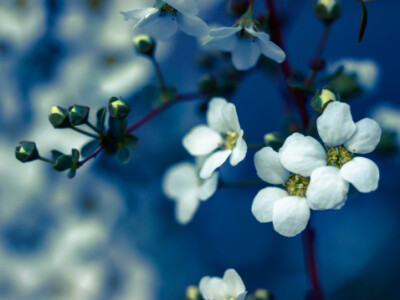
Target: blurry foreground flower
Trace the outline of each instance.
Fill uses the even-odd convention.
[[[235,68],[242,71],[247,70],[255,66],[261,54],[279,63],[283,62],[286,56],[282,49],[279,48],[275,43],[271,42],[268,34],[257,30],[253,23],[247,23],[243,24],[239,22],[239,25],[232,27],[224,27],[215,29],[211,29],[205,43],[207,45],[212,46],[222,51],[232,53],[232,62]]]
[[[200,179],[198,173],[198,167],[194,164],[186,162],[183,162],[170,167],[164,175],[163,186],[163,190],[166,196],[176,201],[175,215],[177,220],[182,224],[187,224],[193,217],[199,205],[200,201],[204,201],[210,198],[216,191],[218,183],[218,173],[214,172],[209,179]]]
[[[285,188],[271,187],[265,188],[258,192],[252,204],[252,213],[259,222],[273,222],[274,229],[282,235],[289,237],[295,236],[304,230],[310,217],[310,207],[308,193],[308,187],[310,183],[310,175],[312,176],[314,170],[326,164],[326,155],[324,149],[318,141],[311,137],[307,137],[298,133],[294,133],[286,139],[284,145],[280,148],[279,153],[275,151],[270,147],[265,147],[256,153],[254,159],[258,176],[263,180],[271,184],[283,185]],[[322,193],[325,186],[320,187]],[[342,200],[346,195],[341,195]]]
[[[133,9],[128,11],[121,12],[125,19],[126,20],[132,19],[136,21],[134,27],[142,30],[146,33],[158,40],[165,40],[170,38],[177,32],[178,28],[187,34],[192,36],[199,37],[206,35],[208,30],[208,25],[195,15],[198,13],[197,3],[193,0],[162,0],[156,0],[154,7],[148,8]]]
[[[331,186],[333,191],[333,187],[344,181],[352,183],[359,192],[365,193],[373,191],[377,189],[379,180],[379,170],[376,164],[372,161],[363,157],[354,157],[354,154],[366,154],[371,152],[375,149],[379,142],[381,137],[381,128],[377,122],[369,118],[365,118],[355,123],[353,122],[349,104],[336,101],[328,104],[321,116],[317,120],[317,127],[319,135],[323,141],[327,148],[327,158],[328,166],[317,169],[311,177],[311,183],[308,190],[315,196],[319,193],[318,185],[325,184]]]
[[[241,278],[238,274],[234,269],[229,269],[225,271],[223,278],[215,277],[211,277],[207,276],[202,278],[199,285],[200,292],[205,300],[223,300],[227,299],[232,300],[244,300],[246,295],[246,290],[243,282]]]
[[[247,146],[243,137],[243,131],[240,127],[237,113],[234,104],[228,102],[222,98],[213,98],[209,105],[207,113],[207,120],[208,126],[200,125],[193,128],[183,139],[183,144],[190,154],[196,156],[202,156],[207,155],[201,168],[200,173],[200,178],[209,178],[215,170],[219,167],[230,157],[230,165],[235,166],[244,159],[247,152]]]
[[[400,149],[400,109],[389,105],[381,105],[373,109],[372,118],[376,120],[381,127],[383,131],[382,138],[379,146],[379,150],[385,153],[396,152]]]

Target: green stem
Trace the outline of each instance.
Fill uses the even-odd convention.
[[[105,136],[103,132],[102,132],[92,124],[88,121],[86,123],[87,127],[88,126],[99,135],[104,138]]]
[[[151,58],[151,59],[154,65],[156,72],[156,74],[161,88],[164,92],[165,91],[167,90],[163,75],[160,67],[158,63],[154,57]]]
[[[247,144],[248,149],[260,149],[264,147],[266,145],[264,144]]]
[[[38,157],[40,158],[38,159],[48,163],[53,164],[55,164],[55,161],[42,157]]]
[[[90,137],[98,139],[100,137],[98,136],[93,134],[79,128],[72,126],[71,127],[72,129],[80,133]]]

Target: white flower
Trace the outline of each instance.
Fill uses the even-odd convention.
[[[379,143],[381,135],[381,129],[377,122],[369,118],[365,118],[355,123],[353,121],[349,104],[336,101],[328,104],[322,115],[317,120],[317,128],[320,136],[327,148],[327,159],[328,165],[315,170],[311,176],[311,180],[308,190],[307,195],[312,195],[314,199],[323,196],[319,185],[325,185],[327,189],[333,192],[338,186],[342,186],[348,182],[354,185],[359,192],[367,193],[376,190],[378,186],[379,176],[379,170],[374,162],[363,157],[354,157],[353,154],[364,154],[372,152]],[[324,207],[318,208],[318,203],[314,202],[315,209],[327,209]]]
[[[396,143],[400,148],[400,108],[396,107],[386,104],[380,105],[373,110],[372,117],[375,121],[376,120],[383,130],[395,133],[396,137]]]
[[[318,141],[311,137],[306,137],[299,133],[295,133],[288,137],[278,153],[270,147],[265,147],[255,154],[254,161],[258,176],[263,180],[271,184],[276,184],[283,185],[283,188],[273,187],[267,187],[258,192],[252,204],[252,213],[259,222],[272,222],[275,230],[282,235],[289,237],[295,236],[304,230],[310,217],[310,206],[308,196],[308,186],[315,169],[320,167],[326,165],[326,154],[324,149]],[[325,187],[321,185],[321,190]]]
[[[205,300],[244,300],[246,295],[246,290],[243,282],[241,278],[238,274],[234,269],[229,269],[225,271],[223,278],[206,276],[202,278],[199,284],[199,289],[202,296]]]
[[[247,70],[255,66],[261,54],[279,63],[283,62],[286,56],[282,49],[279,48],[275,43],[271,42],[268,34],[264,32],[256,31],[252,24],[245,26],[240,25],[232,27],[224,27],[210,30],[209,35],[205,41],[205,44],[215,47],[220,50],[226,52],[232,52],[232,62],[235,68],[239,70]]]
[[[193,0],[156,0],[154,7],[148,8],[133,9],[128,11],[121,12],[125,18],[125,20],[132,19],[136,20],[134,27],[143,30],[143,32],[148,34],[158,40],[165,40],[170,38],[177,32],[178,28],[187,34],[198,37],[206,35],[208,31],[208,27],[206,23],[195,15],[198,13],[197,3]]]
[[[200,171],[200,178],[209,178],[214,171],[219,167],[230,157],[230,165],[235,166],[244,159],[247,151],[247,146],[243,138],[243,131],[240,127],[236,110],[234,104],[228,102],[222,98],[213,98],[209,104],[207,115],[207,120],[208,126],[202,125],[194,127],[183,139],[183,145],[191,155],[198,156],[208,155]]]
[[[198,175],[198,168],[195,164],[184,162],[172,166],[165,173],[163,181],[163,190],[166,196],[176,201],[175,214],[177,220],[182,224],[187,224],[193,217],[199,205],[200,201],[204,201],[210,198],[216,191],[218,183],[218,173],[214,172],[209,179],[201,179]]]
[[[358,83],[363,90],[370,92],[374,90],[377,85],[379,78],[380,73],[379,66],[374,60],[370,59],[344,58],[333,63],[328,66],[328,71],[331,73],[335,73],[339,68],[343,67],[343,73],[350,76],[355,75]]]

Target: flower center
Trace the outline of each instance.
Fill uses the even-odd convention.
[[[329,147],[327,151],[327,157],[328,165],[333,166],[340,169],[341,167],[352,159],[352,153],[347,150],[344,146],[338,146],[334,147]]]
[[[226,149],[231,149],[235,148],[238,139],[238,135],[237,133],[232,131],[228,131],[225,136],[225,140],[224,147]]]
[[[253,42],[255,42],[256,38],[245,30],[245,28],[242,28],[238,33],[237,31],[236,36],[240,39],[252,39]]]
[[[292,174],[284,184],[287,189],[288,193],[293,196],[297,196],[304,197],[306,194],[307,188],[309,184],[310,180],[311,179],[296,174]]]
[[[160,16],[167,16],[169,14],[173,16],[174,17],[176,17],[178,12],[176,9],[169,5],[165,3],[165,5],[164,3],[160,9]]]

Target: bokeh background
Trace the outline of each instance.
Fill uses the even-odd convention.
[[[122,96],[130,101],[132,107],[131,122],[138,120],[152,109],[152,99],[139,93],[144,86],[157,84],[150,61],[134,53],[131,41],[135,34],[131,23],[123,21],[119,11],[154,4],[149,0],[0,0],[0,299],[9,300],[63,299],[170,300],[183,299],[186,287],[199,281],[205,275],[221,276],[227,268],[235,268],[242,277],[248,291],[263,288],[270,290],[277,299],[305,299],[309,288],[305,270],[301,237],[285,238],[273,231],[271,224],[259,224],[250,212],[252,200],[261,187],[223,188],[201,205],[191,224],[182,227],[174,220],[174,203],[166,199],[161,190],[162,176],[166,168],[179,161],[190,159],[181,144],[182,137],[191,127],[204,121],[200,103],[190,102],[173,106],[136,132],[140,140],[128,165],[119,165],[115,158],[101,156],[81,169],[72,181],[43,162],[22,164],[15,159],[14,150],[20,140],[35,140],[42,155],[47,155],[53,149],[69,152],[72,147],[79,148],[88,140],[76,133],[65,130],[54,130],[47,120],[51,106],[88,105],[93,111],[105,105],[111,96]],[[378,152],[369,156],[381,167],[380,189],[370,194],[352,194],[344,207],[338,211],[314,212],[312,216],[320,278],[326,299],[400,299],[400,249],[399,154]],[[364,40],[359,45],[357,37],[361,11],[357,1],[345,0],[341,19],[334,24],[324,55],[328,63],[343,58],[372,59],[379,68],[379,75],[373,88],[350,99],[354,120],[376,115],[377,109],[384,113],[380,117],[394,134],[400,132],[400,107],[398,84],[400,27],[396,26],[400,2],[392,0],[369,2],[369,22]],[[229,99],[236,104],[240,120],[249,141],[259,142],[265,133],[280,130],[284,123],[281,88],[274,76],[258,68],[246,74]],[[295,69],[306,70],[308,61],[314,54],[323,27],[312,12],[312,0],[276,1],[285,21],[284,33],[288,54]],[[207,71],[198,64],[198,57],[203,49],[197,40],[180,33],[171,40],[157,44],[156,54],[169,84],[176,86],[181,93],[196,91],[198,78]],[[199,0],[200,15],[207,23],[230,26],[236,18],[226,12],[226,0]],[[235,167],[223,166],[221,175],[227,182],[256,177],[252,158],[254,151],[250,150],[245,161]],[[266,14],[263,1],[256,0],[256,15]]]

